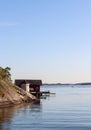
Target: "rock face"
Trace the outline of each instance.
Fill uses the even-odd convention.
[[[22,89],[17,86],[11,85],[7,82],[2,80],[0,80],[0,107],[6,107],[12,105],[21,103],[26,102],[30,102],[34,100],[37,100],[36,97],[31,94],[26,92]]]

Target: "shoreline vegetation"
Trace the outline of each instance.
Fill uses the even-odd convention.
[[[27,103],[35,101],[39,100],[36,98],[36,97],[20,88],[12,83],[11,78],[10,69],[11,68],[7,67],[5,69],[1,67],[0,68],[0,108],[5,107],[7,107],[20,104],[22,103],[26,103],[27,101]]]

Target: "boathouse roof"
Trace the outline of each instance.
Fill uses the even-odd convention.
[[[15,85],[20,85],[24,83],[28,83],[32,85],[42,85],[42,80],[36,80],[24,79],[16,79],[15,81]]]

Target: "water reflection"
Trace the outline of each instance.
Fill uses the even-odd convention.
[[[10,130],[10,127],[9,127],[12,123],[13,122],[14,124],[14,120],[16,116],[22,113],[23,113],[23,117],[25,115],[29,115],[31,111],[32,115],[34,111],[35,112],[36,111],[37,112],[41,112],[41,108],[42,110],[41,106],[40,99],[39,101],[26,104],[17,105],[13,107],[3,108],[0,109],[0,130],[7,130],[5,129]]]

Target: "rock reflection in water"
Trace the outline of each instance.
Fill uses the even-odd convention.
[[[36,108],[36,112],[39,111],[41,111],[40,102],[41,101],[35,102],[34,102],[26,104],[17,105],[13,107],[3,108],[0,109],[0,130],[7,130],[5,129],[10,130],[9,126],[7,126],[14,123],[13,120],[13,119],[15,116],[16,115],[23,109],[23,113],[25,114],[31,111],[31,112],[35,110]]]

